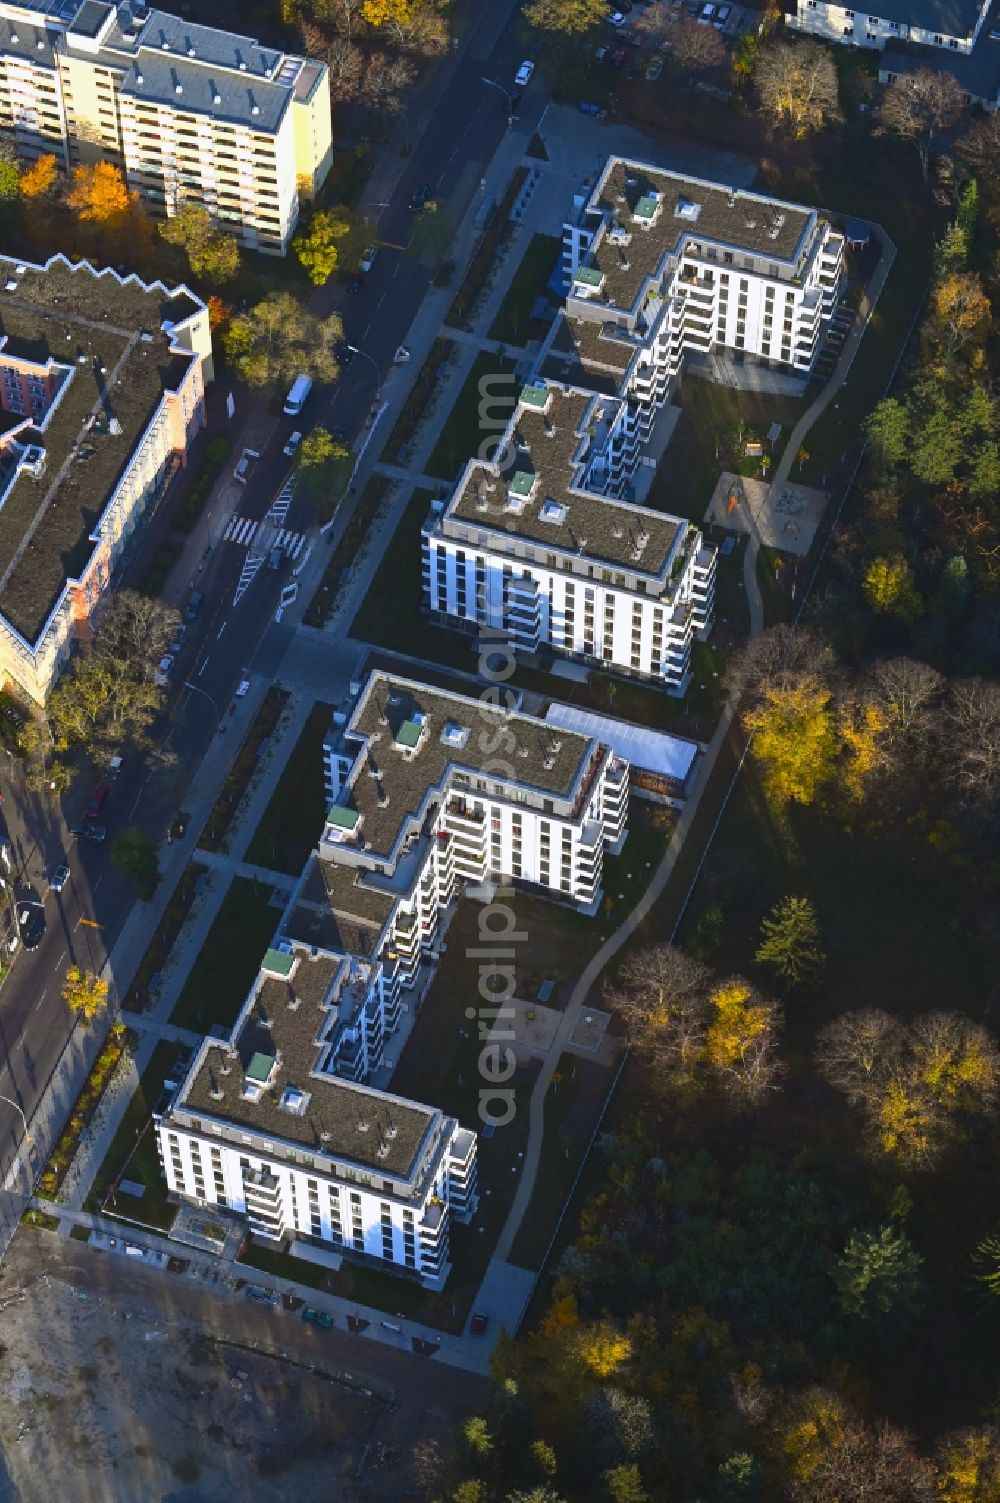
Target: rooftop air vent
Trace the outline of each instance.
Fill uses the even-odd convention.
[[[518,757],[522,759],[527,759],[529,755],[529,749],[523,746],[518,748],[517,753]]]
[[[553,770],[555,766],[555,759],[550,756],[543,759],[543,766],[544,770],[549,771]]]
[[[174,91],[176,95],[180,96],[183,92],[183,85],[179,82],[175,84]]]
[[[136,76],[136,80],[137,84],[142,85],[144,82],[144,76],[141,72],[137,72]]]
[[[539,519],[555,526],[560,526],[566,523],[568,515],[568,507],[550,498],[543,503],[539,513]]]
[[[387,1117],[386,1123],[384,1129],[386,1139],[392,1141],[398,1136],[398,1127],[390,1117]]]
[[[453,721],[446,721],[442,730],[440,739],[443,744],[454,749],[460,749],[467,744],[470,733],[469,728]]]
[[[187,54],[190,59],[196,57],[196,50],[193,46],[189,46],[187,50]]]
[[[384,809],[388,808],[390,803],[390,797],[383,784],[379,783],[377,790],[377,797],[379,808]]]
[[[381,1160],[387,1159],[391,1151],[391,1147],[389,1143],[383,1140],[379,1145],[377,1152],[377,1157]]]
[[[218,106],[222,105],[222,98],[221,94],[217,92],[214,92],[212,97],[213,101],[213,105]]]
[[[259,116],[260,112],[259,106],[256,103],[251,106],[251,116]]]
[[[371,1125],[369,1120],[363,1117],[359,1117],[356,1124],[358,1133],[364,1134],[369,1132]]]
[[[546,436],[550,438],[555,436],[557,431],[556,425],[547,413],[544,417],[544,429]]]

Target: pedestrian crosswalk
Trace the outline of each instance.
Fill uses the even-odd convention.
[[[224,535],[224,539],[249,548],[259,536],[263,527],[270,531],[270,525],[251,519],[233,516],[228,523]],[[303,534],[285,529],[280,529],[268,547],[279,547],[292,560],[297,559],[307,540]]]
[[[233,603],[234,607],[238,605],[242,597],[252,582],[264,561],[261,556],[249,553],[241,571],[240,579],[234,593]]]
[[[288,512],[293,495],[295,482],[293,474],[286,482],[272,503],[266,518],[276,524],[283,522]]]

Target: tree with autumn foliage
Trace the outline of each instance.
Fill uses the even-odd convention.
[[[532,0],[523,8],[523,16],[528,25],[538,30],[565,36],[578,36],[600,25],[605,19],[608,7],[604,0]]]
[[[777,1088],[784,1073],[782,1064],[777,1054],[777,1034],[780,1023],[780,1011],[776,1004],[763,998],[742,978],[732,978],[714,989],[709,996],[709,1017],[705,1041],[705,1055],[707,1066],[733,1100],[740,1105],[758,1104],[768,1092]]]
[[[314,313],[290,293],[274,291],[245,313],[234,315],[222,340],[226,355],[239,378],[253,386],[265,386],[290,381],[300,373],[325,382],[334,381],[339,371],[336,349],[343,336],[343,324],[337,313],[322,317]]]
[[[66,199],[67,205],[81,221],[107,226],[122,222],[130,209],[135,196],[130,191],[120,170],[112,163],[99,161],[92,163],[79,165],[73,169]]]
[[[92,1023],[107,1005],[109,983],[93,971],[74,964],[66,972],[62,995],[70,1010],[86,1025]]]
[[[349,235],[352,227],[349,219],[341,212],[320,211],[313,214],[308,227],[299,233],[293,241],[293,249],[313,285],[320,286],[325,284],[339,264],[340,254],[339,243]]]
[[[869,1125],[869,1141],[885,1155],[906,1165],[925,1167],[932,1165],[948,1145],[966,1135],[976,1123],[993,1112],[1000,1087],[1000,1053],[988,1030],[960,1014],[942,1010],[920,1016],[908,1025],[875,1010],[845,1014],[819,1033],[817,1063],[821,1073],[852,1102],[862,1105]]]
[[[860,803],[868,793],[871,783],[877,774],[889,767],[891,760],[892,721],[888,710],[872,696],[852,697],[838,706],[837,726],[840,748],[838,770],[841,785],[851,802]]]
[[[48,153],[40,156],[22,172],[20,185],[22,197],[31,201],[54,197],[59,181],[59,164],[55,154]]]
[[[206,209],[192,200],[179,204],[176,212],[159,225],[159,233],[166,242],[183,250],[187,256],[192,274],[214,284],[221,284],[233,280],[239,273],[241,260],[239,246],[234,237],[219,229]]]
[[[935,284],[932,291],[930,315],[924,326],[925,334],[946,359],[950,359],[972,341],[980,342],[990,327],[991,304],[983,289],[979,275],[971,271],[952,270],[943,275]]]
[[[877,613],[895,617],[907,624],[914,622],[923,612],[923,603],[915,584],[910,564],[899,554],[892,557],[879,557],[872,559],[865,569],[862,582],[863,593],[871,609]]]
[[[758,704],[744,713],[743,724],[752,737],[751,755],[760,768],[766,795],[777,808],[793,803],[812,804],[833,775],[837,748],[835,717],[831,690],[812,675],[805,674],[774,683],[766,691]]]

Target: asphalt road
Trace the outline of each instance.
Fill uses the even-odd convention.
[[[67,833],[89,796],[84,784],[66,796],[64,811],[51,799],[25,791],[12,760],[0,770],[0,821],[15,853],[17,891],[35,890],[45,903],[48,928],[35,951],[20,950],[0,991],[0,1096],[12,1098],[30,1119],[75,1025],[60,995],[65,969],[73,962],[100,970],[135,900],[131,886],[110,864],[109,843],[118,829],[134,821],[162,839],[206,750],[225,724],[232,695],[247,666],[276,668],[295,643],[290,629],[274,624],[274,613],[289,567],[276,572],[264,566],[234,604],[248,549],[232,541],[206,538],[206,557],[193,583],[205,601],[173,669],[174,700],[164,735],[176,760],[173,767],[152,766],[139,757],[128,759],[101,815],[110,839],[103,845],[76,843]],[[300,417],[279,420],[265,442],[236,514],[252,520],[263,519],[289,470],[282,448],[293,429],[307,430],[319,422],[345,427],[349,441],[355,442],[375,409],[394,357],[430,285],[419,241],[408,251],[416,222],[407,205],[416,187],[427,184],[450,223],[458,223],[479,190],[480,175],[509,127],[507,94],[521,57],[515,0],[491,0],[468,39],[447,88],[429,120],[378,223],[379,254],[358,295],[334,287],[320,301],[342,313],[347,340],[360,350],[334,387],[316,387]],[[21,1111],[0,1098],[0,1182],[9,1177],[23,1133]],[[538,80],[524,92],[514,128],[530,137],[546,105]],[[46,875],[65,860],[72,876],[62,893],[47,893]],[[284,526],[293,531],[307,526],[308,514],[294,502]],[[32,1169],[39,1170],[40,1145],[32,1145]],[[305,653],[306,672],[322,671]]]

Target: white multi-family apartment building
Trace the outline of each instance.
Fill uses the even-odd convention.
[[[164,1175],[173,1194],[244,1215],[254,1233],[277,1240],[290,1237],[411,1271],[437,1289],[448,1275],[449,1219],[469,1220],[476,1205],[475,1134],[438,1112],[374,1089],[367,1083],[374,1072],[395,1063],[385,1052],[407,1013],[418,1008],[439,956],[444,918],[464,891],[510,881],[592,913],[600,900],[604,850],[620,848],[626,833],[628,765],[594,737],[563,730],[519,711],[517,693],[498,689],[479,699],[377,671],[364,683],[351,714],[337,716],[324,748],[325,779],[331,803],[319,849],[308,861],[228,1043],[205,1042],[157,1122]]]
[[[286,944],[269,951],[228,1041],[205,1040],[168,1105],[155,1114],[159,1152],[168,1190],[184,1199],[244,1216],[253,1234],[269,1242],[293,1241],[379,1263],[415,1276],[430,1289],[441,1289],[449,1273],[450,1220],[470,1221],[476,1209],[476,1134],[437,1110],[346,1079],[337,1073],[334,1044],[345,1011],[366,1007],[380,985],[380,967],[349,957]]]
[[[965,91],[969,102],[993,111],[1000,106],[1000,0],[875,0],[875,10],[866,12],[826,0],[798,0],[794,12],[786,18],[790,27],[840,44],[880,50],[879,81],[892,84],[919,68],[951,73]]]
[[[448,503],[434,502],[423,530],[424,602],[432,617],[482,635],[506,636],[513,648],[536,654],[541,646],[602,668],[652,680],[674,694],[684,694],[689,678],[692,640],[711,628],[717,558],[696,527],[684,520],[622,499],[640,461],[642,425],[641,409],[626,400],[541,379],[523,387],[494,461],[470,461]]]
[[[577,367],[614,381],[617,393],[639,406],[645,439],[655,410],[667,400],[687,356],[719,349],[803,377],[812,372],[843,283],[844,241],[819,211],[752,192],[669,172],[637,161],[612,157],[573,222],[564,225],[563,270],[569,293],[553,342],[551,369]]]
[[[76,639],[89,639],[92,619],[137,528],[156,505],[205,420],[204,388],[213,371],[209,315],[204,303],[184,286],[170,287],[71,262],[59,254],[40,266],[0,256],[0,682],[14,684],[39,706],[44,703]]]
[[[325,178],[333,155],[328,71],[324,63],[288,54],[238,34],[198,25],[132,0],[0,0],[0,128],[6,128],[26,159],[53,152],[67,171],[79,164],[102,159],[115,163],[155,214],[172,215],[185,200],[200,203],[247,247],[283,255],[297,223],[300,195],[313,196]]]
[[[689,679],[692,640],[711,630],[716,555],[692,523],[634,503],[635,482],[659,412],[669,400],[687,358],[720,349],[806,379],[813,371],[843,283],[844,241],[816,210],[613,157],[564,230],[563,263],[567,299],[491,461],[470,460],[446,504],[434,503],[423,536],[424,604],[432,618],[469,630],[504,631],[515,648],[536,654],[540,648],[660,684],[673,694],[684,694]]]

